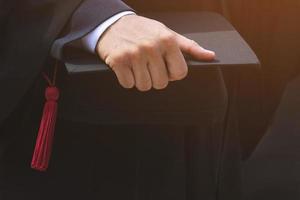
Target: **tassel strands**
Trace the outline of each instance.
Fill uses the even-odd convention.
[[[46,74],[43,74],[49,85],[46,89],[45,94],[46,102],[44,106],[43,113],[39,129],[32,160],[31,163],[31,168],[40,171],[46,171],[48,167],[51,155],[53,141],[56,121],[57,115],[57,101],[59,97],[59,91],[57,87],[55,87],[55,83],[57,68],[56,64],[52,83],[49,78]]]

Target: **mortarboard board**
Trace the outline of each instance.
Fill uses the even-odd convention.
[[[163,122],[169,122],[176,118],[172,113],[180,112],[183,113],[187,110],[194,110],[193,106],[196,102],[202,108],[200,105],[206,106],[221,103],[217,99],[222,99],[223,94],[218,84],[224,85],[226,83],[220,83],[220,68],[255,68],[259,69],[259,61],[253,51],[241,36],[225,18],[218,14],[210,12],[158,12],[156,13],[145,13],[144,16],[155,19],[162,22],[175,31],[197,42],[205,48],[212,50],[216,52],[216,60],[211,62],[196,61],[191,58],[186,58],[190,73],[186,79],[178,82],[171,82],[165,90],[159,91],[152,90],[146,93],[142,93],[135,90],[126,90],[120,87],[113,72],[98,58],[89,54],[85,58],[78,56],[79,59],[70,59],[65,63],[68,75],[68,80],[64,87],[64,91],[61,98],[60,105],[59,117],[70,120],[81,121],[92,123],[149,123],[164,118]],[[197,88],[204,93],[201,95],[196,93]],[[154,113],[161,113],[157,117]],[[209,85],[204,88],[203,85]]]

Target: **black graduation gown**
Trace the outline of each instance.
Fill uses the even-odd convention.
[[[210,114],[202,116],[201,123],[170,125],[166,124],[148,125],[110,125],[82,123],[63,120],[58,120],[50,169],[45,173],[39,173],[29,168],[43,102],[43,91],[45,84],[41,77],[37,76],[41,68],[37,69],[37,66],[51,66],[52,62],[45,63],[45,58],[49,51],[50,45],[61,29],[74,9],[79,5],[80,1],[67,1],[61,4],[55,1],[59,6],[52,10],[50,6],[32,1],[38,5],[28,8],[31,14],[22,20],[29,20],[32,27],[24,26],[20,23],[6,23],[10,28],[6,47],[13,41],[16,47],[2,53],[4,60],[4,72],[10,71],[9,75],[1,77],[1,86],[8,95],[3,102],[8,108],[2,112],[7,113],[17,104],[16,108],[2,123],[1,129],[0,174],[0,199],[61,199],[65,198],[82,199],[93,199],[97,198],[110,199],[179,199],[231,199],[238,198],[239,190],[238,179],[239,159],[238,144],[234,130],[235,123],[230,118],[226,118],[227,108],[223,107],[217,110],[211,110]],[[46,17],[32,23],[32,19],[36,19],[54,10],[59,12],[54,16],[61,16],[54,22]],[[224,85],[219,84],[217,89],[226,97],[226,93]],[[19,40],[26,40],[22,50],[15,41]],[[17,30],[22,30],[25,37],[19,38],[17,34]],[[226,131],[232,134],[224,134],[225,121],[227,125]],[[45,36],[47,41],[40,41],[40,36]],[[21,20],[17,14],[12,20]],[[55,32],[50,34],[44,34],[46,30]],[[37,9],[39,16],[34,13],[32,9]],[[216,72],[219,78],[221,83],[221,74]],[[65,74],[61,71],[62,81]],[[17,55],[16,59],[11,59],[13,55]],[[9,64],[13,69],[5,68]],[[20,70],[22,65],[27,70]],[[18,89],[18,93],[10,92]],[[44,27],[40,29],[35,27]]]

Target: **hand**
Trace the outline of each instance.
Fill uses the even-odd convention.
[[[125,88],[131,88],[135,86],[139,91],[147,91],[153,88],[158,89],[162,89],[166,87],[170,81],[182,80],[188,74],[188,68],[182,53],[188,54],[196,59],[204,60],[208,61],[213,60],[215,56],[214,52],[205,49],[201,47],[195,42],[180,35],[171,30],[161,23],[157,21],[136,15],[128,15],[121,18],[106,31],[98,43],[96,50],[99,55],[111,68],[115,73],[120,84]]]

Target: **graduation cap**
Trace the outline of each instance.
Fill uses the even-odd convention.
[[[132,92],[118,87],[117,81],[111,78],[114,76],[109,67],[96,56],[82,52],[72,54],[72,59],[67,59],[65,64],[68,75],[68,83],[64,86],[59,113],[59,117],[74,120],[86,121],[90,123],[102,121],[104,123],[113,123],[144,122],[148,120],[147,115],[153,118],[157,118],[157,115],[151,115],[150,112],[145,111],[141,114],[136,113],[129,115],[127,114],[133,111],[124,110],[129,104],[125,99],[134,98],[137,100],[131,108],[138,108],[145,105],[140,105],[136,102],[143,102],[150,98],[153,104],[163,104],[159,109],[166,111],[171,111],[183,109],[196,109],[192,107],[188,107],[193,103],[186,103],[186,105],[181,105],[184,101],[177,96],[180,87],[187,92],[186,88],[179,85],[176,87],[155,93],[151,92],[146,93]],[[197,42],[203,47],[207,49],[212,50],[216,53],[216,60],[209,62],[205,62],[197,60],[193,60],[193,58],[186,56],[186,61],[191,72],[204,72],[208,69],[214,69],[222,67],[252,67],[259,68],[259,61],[255,54],[249,46],[240,35],[226,19],[218,14],[210,12],[164,12],[162,13],[145,13],[141,15],[160,21],[173,30]],[[51,148],[52,134],[46,134],[44,138],[50,137],[50,143],[45,142],[39,136],[36,148],[37,153],[33,164],[33,168],[43,171],[47,169]],[[213,91],[207,92],[217,94],[213,99],[203,91],[204,95],[196,97],[195,98],[201,106],[201,101],[210,102],[217,101],[223,97],[223,93],[218,94],[217,87],[213,87]],[[191,92],[185,94],[184,99],[192,99],[198,94]],[[178,102],[168,104],[170,100],[165,100],[164,97],[170,97]],[[82,104],[89,108],[87,112],[81,110],[79,104]],[[52,89],[49,93],[57,99],[57,91]],[[126,114],[114,113],[116,106],[123,109],[121,113]],[[106,103],[105,108],[101,105],[97,105],[100,99]],[[101,97],[92,101],[97,93],[101,93]],[[48,151],[41,147],[41,143],[46,144]],[[166,117],[169,121],[173,117],[172,114]],[[48,120],[56,122],[52,115]],[[115,104],[112,107],[108,106],[109,103]],[[49,131],[54,131],[53,126]],[[206,80],[204,76],[203,85]],[[99,88],[100,84],[104,89]],[[158,115],[162,116],[162,112]],[[207,73],[208,76],[212,75]]]
[[[65,63],[68,75],[68,79],[64,85],[64,91],[60,100],[59,117],[67,120],[80,121],[90,123],[118,124],[121,123],[141,123],[153,121],[154,118],[166,118],[165,122],[176,120],[172,113],[179,112],[184,112],[184,109],[192,109],[191,105],[197,100],[198,105],[216,102],[218,98],[222,98],[222,95],[211,98],[208,94],[216,94],[221,92],[216,90],[216,84],[220,81],[217,72],[209,73],[212,71],[244,69],[259,69],[260,65],[257,57],[247,43],[228,21],[222,16],[216,13],[208,12],[157,12],[153,13],[144,13],[142,15],[162,22],[173,30],[195,41],[205,48],[216,52],[216,59],[211,62],[199,61],[187,56],[185,57],[189,68],[189,75],[183,80],[170,83],[166,89],[162,90],[152,90],[145,93],[140,92],[134,89],[126,90],[119,85],[114,74],[107,65],[94,55],[90,53],[83,57],[83,52],[73,54]],[[161,112],[160,116],[156,117],[152,115],[154,111]],[[197,90],[208,93],[205,95],[201,95],[196,92]],[[203,85],[210,85],[206,88],[202,88]],[[187,101],[194,98],[194,102]],[[163,114],[169,117],[163,117]]]

